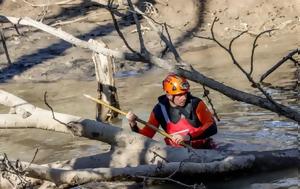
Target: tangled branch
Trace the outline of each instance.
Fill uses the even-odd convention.
[[[267,30],[262,32],[257,35],[253,43],[252,51],[251,56],[251,62],[250,60],[251,67],[249,73],[242,67],[236,59],[235,56],[232,51],[232,47],[234,42],[239,38],[246,33],[247,33],[247,31],[243,31],[233,38],[231,40],[227,48],[224,44],[223,44],[215,37],[214,28],[215,23],[219,21],[220,20],[216,17],[215,17],[212,24],[210,31],[211,31],[211,37],[206,37],[195,35],[192,36],[203,39],[211,40],[215,42],[229,54],[231,58],[233,64],[238,67],[238,68],[246,77],[251,84],[252,87],[256,88],[266,97],[268,101],[272,103],[279,112],[284,112],[285,110],[281,108],[281,107],[278,103],[274,101],[270,95],[263,89],[259,83],[255,82],[252,76],[251,77],[253,70],[253,60],[255,48],[259,45],[256,43],[259,37],[266,33],[269,33],[274,30]],[[280,113],[283,114],[285,113]]]
[[[13,185],[17,185],[18,188],[25,188],[30,185],[30,183],[26,178],[26,170],[20,162],[21,161],[17,160],[14,162],[9,160],[7,154],[5,153],[1,156],[0,157],[0,170],[1,176],[2,178],[7,180],[12,185],[15,187],[17,187]]]
[[[116,18],[115,15],[116,9],[113,3],[115,2],[113,0],[109,0],[108,2],[107,9],[110,13],[114,24],[114,26],[119,36],[123,41],[127,48],[133,53],[140,55],[140,54],[133,49],[128,43],[120,29]]]

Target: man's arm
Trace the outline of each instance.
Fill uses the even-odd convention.
[[[141,129],[139,129],[139,133],[150,138],[151,138],[155,135],[156,131],[147,126],[146,126]],[[155,116],[154,112],[151,112],[148,122],[150,124],[158,128],[160,124],[159,123]]]
[[[212,114],[207,107],[203,101],[200,101],[196,109],[196,113],[198,117],[202,124],[202,126],[196,129],[195,130],[194,132],[190,133],[189,134],[193,140],[193,138],[206,138],[217,133],[217,130],[215,122]],[[204,136],[204,135],[208,135],[209,136]]]
[[[139,133],[150,138],[151,138],[155,135],[156,131],[147,126],[146,126],[141,129],[137,126],[137,124],[136,120],[137,116],[131,112],[128,112],[126,116],[126,118],[127,118],[132,131]],[[159,127],[159,123],[155,116],[154,112],[151,112],[148,122],[150,124],[157,127],[157,128]]]

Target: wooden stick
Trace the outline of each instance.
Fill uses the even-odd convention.
[[[85,97],[93,101],[103,105],[108,108],[112,109],[112,110],[117,112],[121,114],[126,116],[127,114],[127,112],[125,112],[110,105],[103,101],[102,100],[91,97],[90,95],[84,94]],[[136,120],[136,121],[145,125],[156,131],[162,135],[172,140],[173,140],[172,136],[164,131],[145,121],[137,117]],[[183,142],[179,143],[183,146],[191,148],[191,146]]]

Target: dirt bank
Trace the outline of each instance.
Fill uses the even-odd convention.
[[[209,1],[187,0],[183,2],[174,0],[159,0],[154,2],[152,7],[140,0],[139,6],[144,9],[148,8],[153,18],[160,22],[165,22],[170,26],[169,30],[174,44],[180,53],[204,49],[214,44],[210,41],[196,39],[191,36],[194,34],[208,36],[213,18],[217,16],[221,19],[216,25],[215,35],[225,41],[236,35],[241,31],[248,30],[250,35],[255,34],[267,29],[278,29],[273,35],[286,35],[295,40],[291,42],[295,48],[300,46],[299,37],[300,29],[300,19],[298,15],[300,11],[300,6],[297,0],[288,1],[270,0],[254,0],[240,1],[236,0],[222,1],[215,0]],[[0,57],[0,78],[1,82],[46,81],[53,81],[61,79],[77,79],[90,80],[94,79],[94,70],[90,52],[73,46],[44,32],[38,31],[30,27],[18,27],[23,36],[18,36],[11,24],[2,24],[12,64],[8,65],[2,46]],[[1,14],[9,16],[23,17],[27,16],[68,32],[73,35],[84,40],[93,39],[102,39],[110,48],[124,50],[126,47],[115,31],[109,12],[99,3],[75,0],[59,5],[52,4],[48,5],[41,5],[39,1],[15,1],[7,0],[2,2],[0,9]],[[126,15],[118,17],[120,26],[131,46],[138,50],[137,34],[130,15],[125,11],[121,11]],[[146,45],[149,51],[159,54],[163,51],[164,47],[154,31],[147,25],[146,21],[140,20],[145,28],[144,35]],[[116,68],[119,76],[142,73],[150,68],[149,64],[131,63],[117,60]],[[286,53],[292,49],[286,49]],[[190,59],[185,56],[186,61]]]

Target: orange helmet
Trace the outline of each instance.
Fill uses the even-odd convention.
[[[185,78],[178,76],[175,74],[169,74],[163,81],[163,90],[168,94],[173,95],[177,95],[189,92],[189,88],[190,86],[188,82]]]

